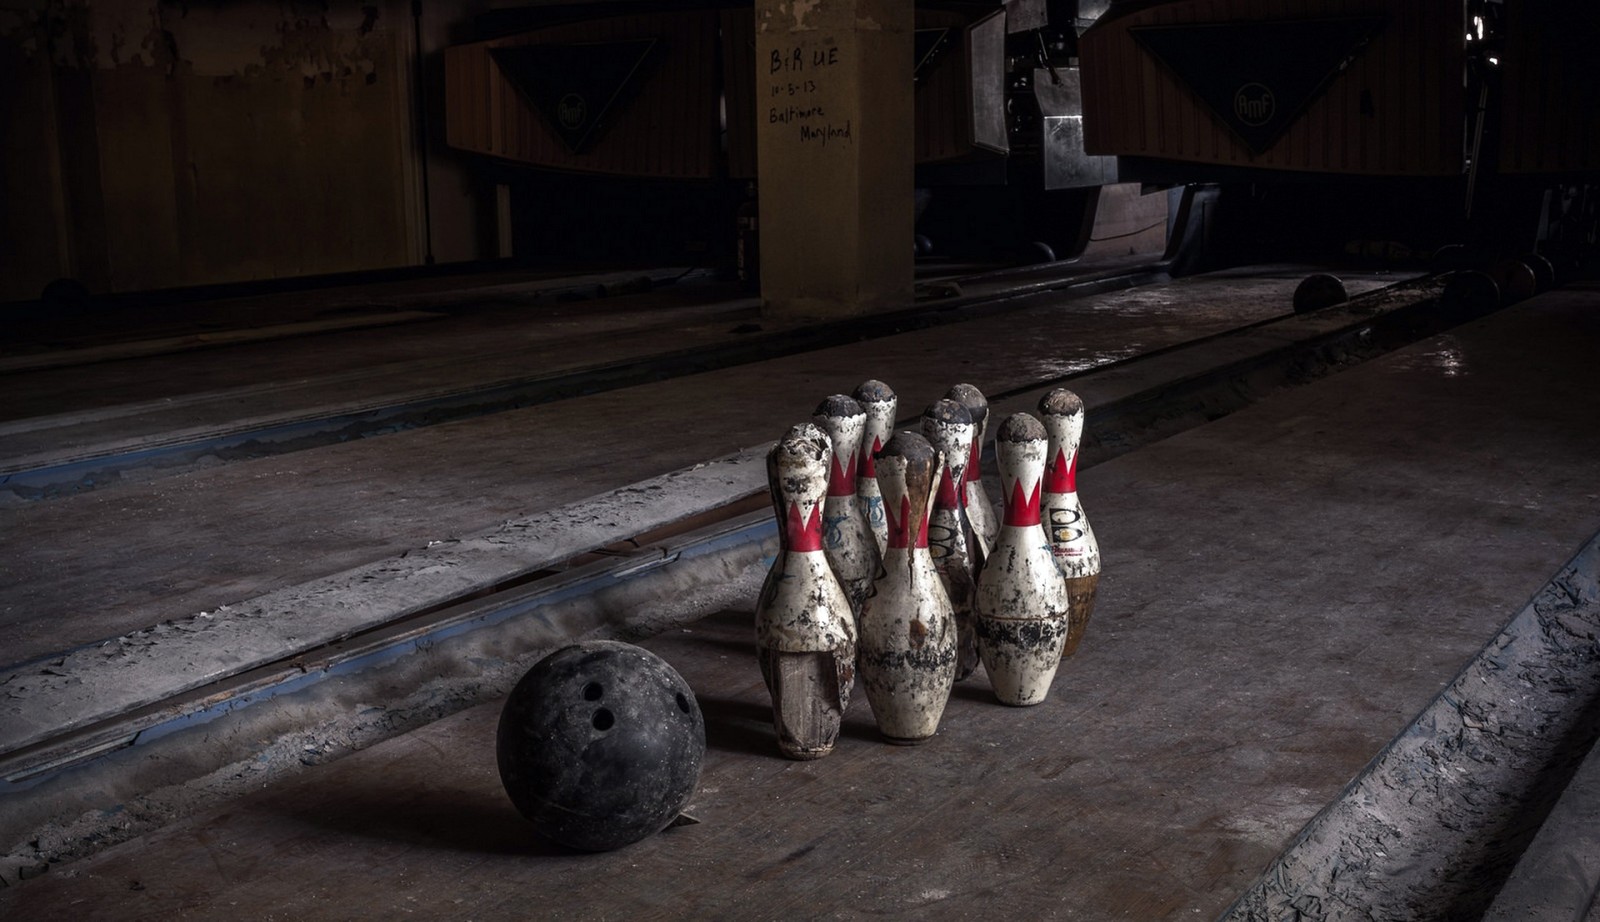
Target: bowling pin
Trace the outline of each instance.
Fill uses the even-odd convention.
[[[996,436],[996,450],[1004,501],[1004,514],[998,538],[977,579],[977,636],[980,656],[999,701],[1012,705],[1032,705],[1044,701],[1059,666],[1067,630],[1066,588],[1040,524],[1041,493],[1048,434],[1038,419],[1020,412],[1005,419]]]
[[[1041,399],[1038,408],[1049,438],[1041,514],[1042,522],[1056,562],[1066,583],[1069,615],[1068,634],[1062,656],[1070,656],[1077,650],[1093,610],[1101,565],[1099,546],[1076,491],[1076,471],[1085,420],[1083,401],[1070,390],[1058,387]]]
[[[879,569],[880,551],[858,501],[856,472],[860,457],[859,452],[867,414],[857,401],[844,395],[832,395],[816,408],[813,421],[829,438],[832,451],[827,495],[823,510],[824,552],[850,602],[853,615],[859,616],[860,608]]]
[[[929,552],[950,599],[957,627],[958,647],[956,681],[964,680],[975,670],[978,663],[974,618],[975,575],[982,564],[982,553],[973,537],[965,501],[965,477],[975,430],[967,410],[959,402],[946,399],[935,402],[924,413],[922,419],[923,434],[933,448],[947,459],[935,495],[929,523]]]
[[[967,466],[965,490],[968,516],[982,549],[986,551],[993,546],[998,536],[1000,526],[982,479],[981,462],[982,448],[986,437],[989,406],[987,399],[978,388],[970,384],[963,383],[953,386],[945,397],[962,403],[968,411],[975,429],[970,459]]]
[[[897,396],[884,382],[869,379],[854,390],[853,397],[862,407],[867,416],[862,438],[860,461],[857,468],[857,494],[881,554],[886,548],[887,529],[878,484],[875,475],[875,455],[891,437],[897,410]]]
[[[919,434],[904,432],[895,434],[877,455],[877,470],[887,523],[887,545],[882,570],[863,606],[860,626],[859,673],[878,727],[888,743],[919,744],[935,734],[950,693],[956,669],[957,633],[951,606],[928,550],[928,512],[942,467],[942,458]]]
[[[762,674],[772,699],[779,749],[785,756],[801,760],[820,758],[832,751],[855,678],[856,634],[847,597],[831,571],[823,547],[822,509],[832,452],[827,436],[813,424],[792,427],[768,454],[769,483],[779,526],[780,550],[763,584],[755,615],[758,655]]]

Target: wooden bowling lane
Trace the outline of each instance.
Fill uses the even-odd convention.
[[[647,641],[694,686],[708,725],[707,766],[689,812],[701,821],[614,853],[584,857],[539,846],[498,788],[493,756],[495,702],[286,779],[0,893],[0,914],[22,918],[341,918],[410,915],[433,918],[823,918],[930,913],[951,917],[1214,919],[1599,528],[1594,475],[1600,413],[1600,286],[1555,292],[1082,472],[1077,483],[1106,562],[1094,622],[1043,705],[1010,709],[994,703],[981,671],[957,687],[936,737],[918,748],[882,745],[858,695],[833,755],[804,764],[777,757],[748,611],[730,611]]]
[[[743,341],[739,330],[756,316],[754,301],[725,301],[725,289],[701,286],[588,302],[483,307],[453,315],[445,311],[418,314],[390,325],[355,328],[325,327],[297,336],[217,343],[215,348],[178,355],[162,352],[8,373],[0,360],[13,399],[0,412],[0,484],[21,499],[48,497],[222,462],[281,453],[568,396],[608,384],[605,375],[628,380],[620,366],[660,359],[665,338],[678,350],[706,349]]]
[[[708,274],[702,270],[660,269],[580,275],[528,268],[486,270],[482,267],[440,266],[430,270],[377,272],[329,278],[283,279],[95,297],[87,313],[64,312],[50,305],[14,311],[0,347],[0,372],[53,368],[200,350],[338,331],[416,322],[513,305],[522,310],[640,290]]]
[[[996,392],[1220,333],[1286,313],[1301,272],[1281,267],[1199,277],[1062,304],[1047,298],[1024,310],[482,417],[277,456],[248,460],[38,503],[0,503],[0,623],[7,631],[10,663],[232,604],[271,591],[439,542],[775,439],[792,422],[808,418],[819,399],[876,375],[894,383],[910,418],[959,379]],[[570,353],[599,356],[611,347],[604,337],[566,346]],[[322,391],[328,400],[343,400],[347,384],[335,381]],[[1350,284],[1372,288],[1394,279],[1374,273]]]
[[[0,487],[24,499],[48,498],[221,462],[295,451],[712,369],[955,320],[993,309],[991,303],[1067,291],[1080,295],[1164,279],[1160,268],[1123,261],[1053,266],[1040,278],[990,272],[961,279],[970,287],[929,311],[916,308],[868,319],[827,323],[777,323],[761,318],[756,299],[691,269],[503,283],[473,276],[439,292],[417,279],[414,292],[383,285],[350,286],[299,294],[181,304],[152,309],[155,334],[168,314],[191,328],[186,334],[120,341],[137,329],[101,316],[53,331],[61,335],[0,349],[0,368],[13,399],[0,409]],[[75,339],[93,339],[102,325],[109,343],[72,349]]]

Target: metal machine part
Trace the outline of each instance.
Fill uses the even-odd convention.
[[[1043,184],[1046,189],[1081,188],[1115,183],[1119,180],[1115,156],[1089,155],[1084,149],[1081,81],[1079,67],[1036,68],[1033,72],[1033,92],[1041,113],[1043,134],[1042,149]]]
[[[971,77],[970,110],[971,142],[974,147],[1004,154],[1011,150],[1007,127],[1006,70],[1006,13],[1003,8],[973,23],[967,31],[968,54]]]

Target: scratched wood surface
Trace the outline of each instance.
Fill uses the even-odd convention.
[[[195,816],[0,894],[0,914],[8,918],[360,918],[830,918],[911,913],[1140,920],[1215,917],[1600,524],[1593,477],[1600,392],[1598,289],[1553,294],[1083,472],[1078,486],[1106,557],[1096,615],[1079,653],[1064,665],[1045,704],[1019,710],[994,704],[981,671],[957,687],[937,737],[918,748],[882,745],[860,696],[852,702],[836,752],[820,762],[796,763],[777,757],[748,611],[729,611],[647,643],[690,681],[706,718],[709,752],[690,812],[701,821],[609,855],[576,855],[539,845],[500,791],[492,754],[497,705],[477,708]]]
[[[203,611],[498,525],[505,521],[767,442],[812,413],[819,399],[877,375],[893,384],[909,417],[960,379],[996,392],[1290,313],[1291,292],[1308,270],[1276,267],[1103,295],[1066,305],[1047,295],[1024,311],[762,362],[759,373],[730,368],[442,425],[219,466],[40,503],[0,505],[0,623],[8,632],[5,662],[15,662]],[[182,361],[149,360],[97,366],[75,383],[67,371],[14,376],[7,384],[16,400],[60,415],[31,423],[67,423],[71,402],[111,413],[121,401],[190,403],[242,419],[279,401],[276,383],[250,393],[212,385],[231,362],[327,369],[310,375],[304,409],[349,398],[354,385],[341,375],[362,369],[366,349],[379,351],[378,371],[432,340],[450,352],[429,382],[471,384],[491,353],[527,343],[529,368],[559,352],[584,363],[638,354],[629,345],[653,340],[660,351],[729,336],[729,323],[697,318],[686,328],[626,332],[600,316],[552,325],[532,317],[521,330],[438,321],[422,337],[342,334],[332,344],[319,337],[188,356]],[[1345,274],[1353,292],[1397,280],[1386,273]],[[662,307],[671,296],[655,291],[639,300]],[[306,509],[317,509],[317,523],[308,526]]]

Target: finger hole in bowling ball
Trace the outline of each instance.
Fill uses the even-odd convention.
[[[582,693],[584,699],[588,701],[597,701],[604,695],[604,689],[599,683],[591,682],[584,686]]]
[[[615,723],[615,718],[611,711],[602,707],[594,713],[592,720],[593,727],[598,731],[604,732],[612,728]]]
[[[680,710],[685,714],[690,713],[690,706],[688,700],[681,692],[676,695],[676,702]]]

